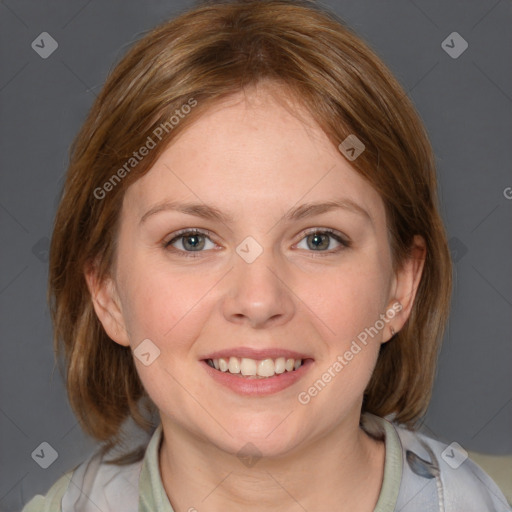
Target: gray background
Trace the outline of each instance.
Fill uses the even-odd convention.
[[[465,449],[498,454],[512,454],[512,314],[512,201],[504,195],[512,183],[512,65],[512,5],[508,0],[464,1],[337,1],[326,2],[375,49],[399,79],[417,107],[427,127],[437,156],[442,210],[456,263],[452,314],[441,357],[433,398],[423,428],[431,435],[448,443],[456,439]],[[0,299],[2,330],[0,366],[0,511],[16,511],[36,493],[44,493],[57,478],[90,453],[96,443],[85,437],[70,410],[59,371],[54,368],[49,316],[46,305],[47,247],[70,144],[107,75],[132,41],[191,2],[165,1],[4,1],[0,2],[1,65],[0,86],[0,228],[1,232]],[[36,464],[30,454],[45,440],[58,452],[58,459],[45,471]],[[455,60],[440,45],[455,30],[470,44],[467,50]],[[58,43],[57,51],[44,60],[30,45],[43,32],[48,32]]]

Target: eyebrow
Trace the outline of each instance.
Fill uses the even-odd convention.
[[[283,215],[282,219],[289,222],[298,220],[327,212],[336,209],[342,209],[361,216],[373,224],[373,219],[367,211],[355,202],[347,198],[341,198],[332,201],[313,203],[306,203],[291,209]],[[140,223],[144,223],[148,218],[158,213],[165,211],[175,211],[186,214],[224,223],[232,223],[234,219],[233,216],[223,212],[217,208],[203,203],[182,203],[174,201],[166,201],[156,205],[148,210],[141,218]]]

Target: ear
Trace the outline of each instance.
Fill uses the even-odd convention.
[[[99,280],[96,269],[92,264],[84,272],[87,284],[96,314],[107,334],[112,340],[121,345],[126,346],[130,346],[129,338],[124,320],[120,302],[114,280],[109,277]]]
[[[393,317],[389,316],[391,319],[388,324],[388,331],[384,336],[383,342],[389,341],[395,333],[400,331],[410,315],[414,302],[423,271],[426,255],[426,244],[424,238],[419,235],[415,235],[410,250],[410,255],[403,263],[400,269],[398,269],[393,279],[391,296],[387,311],[389,312],[394,311]]]

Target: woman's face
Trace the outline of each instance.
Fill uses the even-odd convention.
[[[389,340],[391,327],[398,331],[405,321],[413,282],[412,273],[393,274],[383,202],[377,192],[352,169],[350,164],[311,119],[308,125],[293,115],[263,87],[230,98],[210,110],[172,142],[148,173],[127,190],[122,208],[114,281],[96,291],[96,309],[107,331],[114,340],[135,350],[134,358],[142,383],[160,411],[164,427],[191,434],[233,454],[250,441],[263,455],[280,455],[358,421],[363,393],[373,371],[381,342]],[[304,361],[296,371],[286,369],[287,359]],[[250,375],[230,374],[240,368]]]

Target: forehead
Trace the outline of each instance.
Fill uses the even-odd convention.
[[[270,214],[288,209],[301,203],[348,198],[367,210],[373,219],[382,216],[385,211],[380,196],[366,180],[355,171],[303,107],[284,96],[282,91],[264,86],[241,92],[217,103],[207,110],[175,138],[161,154],[151,169],[128,189],[125,199],[132,211],[142,216],[151,207],[163,201],[184,200],[218,205],[225,211],[234,215],[241,210],[258,211]]]

